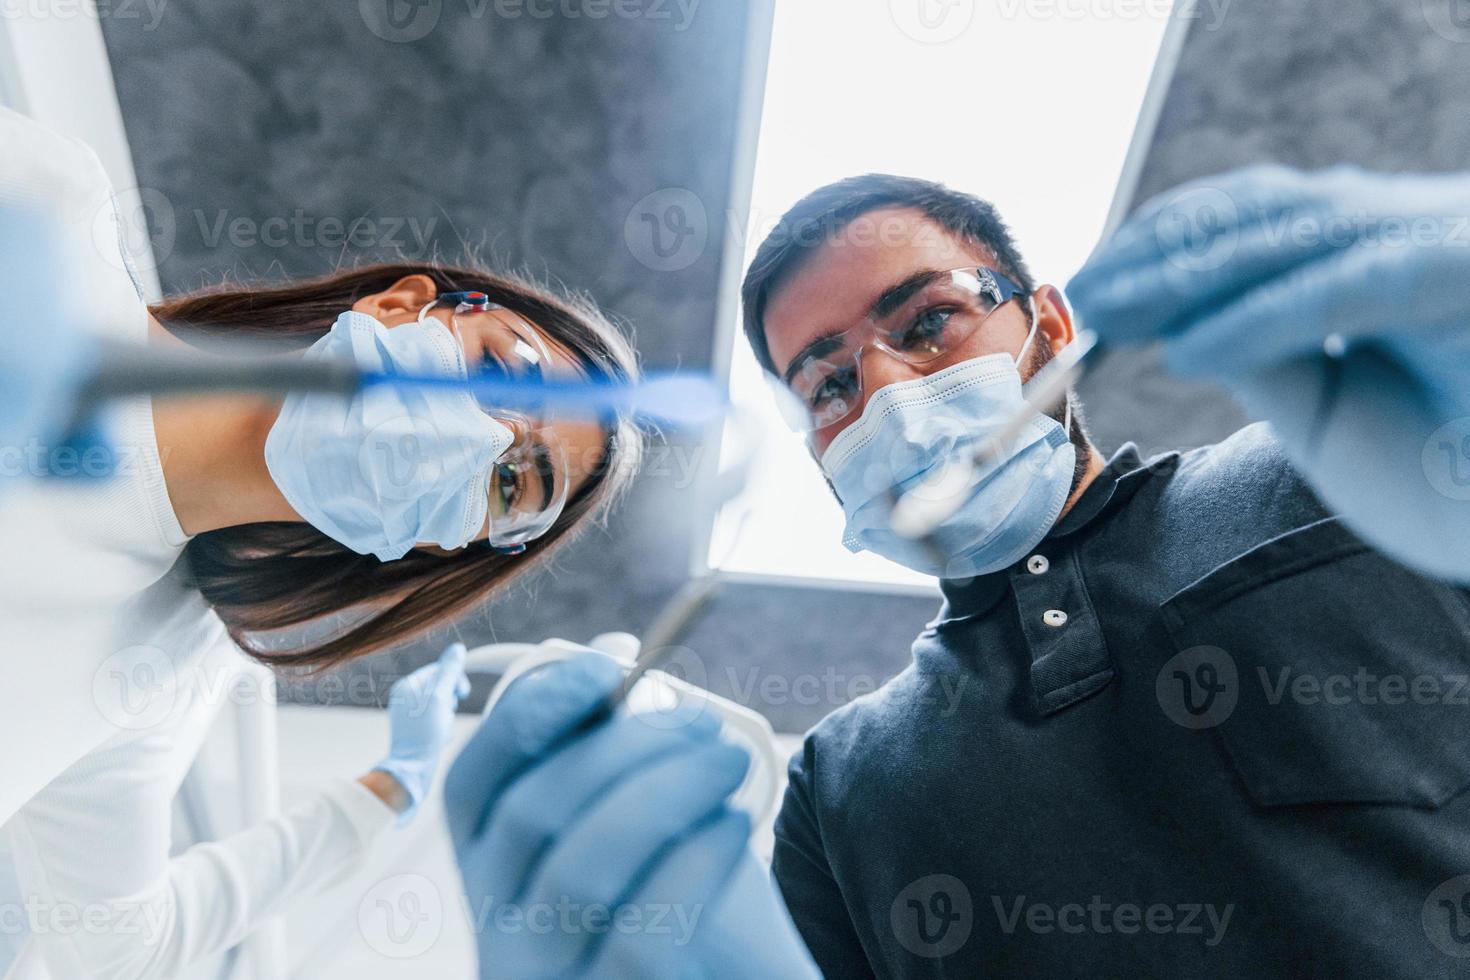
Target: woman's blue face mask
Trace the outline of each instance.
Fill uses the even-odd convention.
[[[387,560],[399,558],[420,542],[457,550],[474,541],[486,523],[491,465],[514,442],[513,430],[488,415],[466,391],[376,385],[351,396],[294,393],[287,398],[267,438],[264,457],[273,480],[296,512],[316,529],[354,551]],[[460,343],[440,321],[430,318],[389,329],[369,315],[348,310],[306,353],[307,358],[346,358],[368,372],[465,376],[465,357]]]
[[[889,526],[890,491],[923,493],[926,486],[949,495],[944,479],[950,462],[973,454],[1024,406],[1022,382],[1015,358],[1001,353],[970,359],[930,375],[886,386],[871,395],[859,419],[842,431],[824,451],[820,463],[847,515],[843,544],[851,551],[869,550],[918,572],[944,578],[966,578],[1001,570],[1023,558],[1044,538],[1061,514],[1072,488],[1076,456],[1066,425],[1042,414],[977,473],[963,505],[939,526],[927,543],[897,535]],[[1020,357],[1027,351],[1037,331],[1034,326]]]

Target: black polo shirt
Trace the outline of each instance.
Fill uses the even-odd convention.
[[[1470,594],[1412,574],[1370,550],[1324,510],[1263,426],[1250,426],[1219,445],[1144,462],[1127,446],[1031,555],[1006,571],[944,586],[945,606],[913,644],[913,664],[883,688],[833,714],[812,731],[790,765],[790,785],[776,828],[774,872],[802,935],[828,977],[1405,977],[1470,976],[1470,652]]]

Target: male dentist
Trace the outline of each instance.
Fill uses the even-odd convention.
[[[822,188],[795,206],[759,250],[744,284],[746,331],[760,362],[802,401],[811,448],[847,518],[844,542],[940,577],[945,605],[913,644],[913,664],[883,688],[824,719],[791,762],[789,790],[776,827],[775,893],[753,869],[725,800],[740,772],[704,727],[662,732],[625,715],[579,739],[565,736],[617,681],[617,672],[592,655],[516,684],[454,767],[447,791],[451,825],[471,896],[506,905],[551,896],[698,907],[704,916],[677,951],[664,936],[563,930],[538,942],[481,933],[481,973],[507,976],[540,962],[545,973],[671,976],[809,975],[813,962],[827,977],[1091,976],[1433,977],[1461,974],[1470,945],[1470,593],[1410,571],[1370,548],[1321,504],[1264,425],[1250,426],[1216,446],[1144,460],[1128,445],[1105,461],[1089,441],[1073,394],[1014,439],[927,549],[892,534],[883,518],[887,490],[941,485],[949,461],[970,451],[1019,405],[1025,380],[1074,337],[1073,321],[1056,288],[1036,284],[993,207],[923,180],[869,175]],[[939,681],[962,696],[945,706],[924,695]]]

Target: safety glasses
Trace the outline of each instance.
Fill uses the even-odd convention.
[[[996,270],[979,265],[915,275],[882,294],[865,319],[849,329],[815,339],[792,360],[781,380],[796,397],[797,407],[789,396],[781,400],[787,422],[796,432],[812,432],[847,420],[863,402],[862,351],[874,347],[909,364],[918,365],[933,361],[962,347],[997,309],[1023,292],[1020,286]]]
[[[550,409],[529,404],[514,412],[480,402],[485,413],[510,428],[515,437],[510,447],[494,461],[488,484],[489,545],[508,554],[524,551],[527,543],[545,534],[560,516],[568,498],[569,468],[565,446],[557,437]],[[532,324],[511,310],[494,303],[481,291],[445,293],[421,312],[421,319],[434,307],[453,304],[450,322],[461,345],[469,336],[479,348],[479,371],[540,383],[553,362],[547,342]]]

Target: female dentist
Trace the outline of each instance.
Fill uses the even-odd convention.
[[[334,782],[297,810],[170,858],[170,803],[227,689],[242,651],[269,664],[317,668],[335,665],[442,624],[527,570],[606,509],[632,469],[639,443],[630,422],[537,419],[480,406],[468,394],[383,391],[351,398],[294,394],[281,402],[244,395],[119,403],[106,421],[113,451],[98,479],[12,481],[0,506],[0,652],[6,665],[0,707],[0,823],[13,853],[32,945],[23,958],[60,977],[159,978],[239,942],[266,916],[289,912],[291,901],[343,881],[382,834],[411,818],[430,783],[465,681],[461,646],[395,685],[390,700],[391,743],[384,758],[363,775]],[[101,336],[160,346],[239,335],[275,339],[309,357],[352,356],[364,369],[465,373],[490,360],[499,368],[627,381],[636,371],[627,341],[589,306],[480,269],[407,264],[358,268],[303,282],[214,288],[144,307],[113,237],[93,234],[99,219],[114,220],[111,190],[91,150],[0,108],[0,200],[21,202],[59,224],[90,329]],[[71,458],[39,437],[4,448],[4,464],[41,470],[96,466],[96,457]],[[279,636],[270,631],[321,622],[336,628]]]

